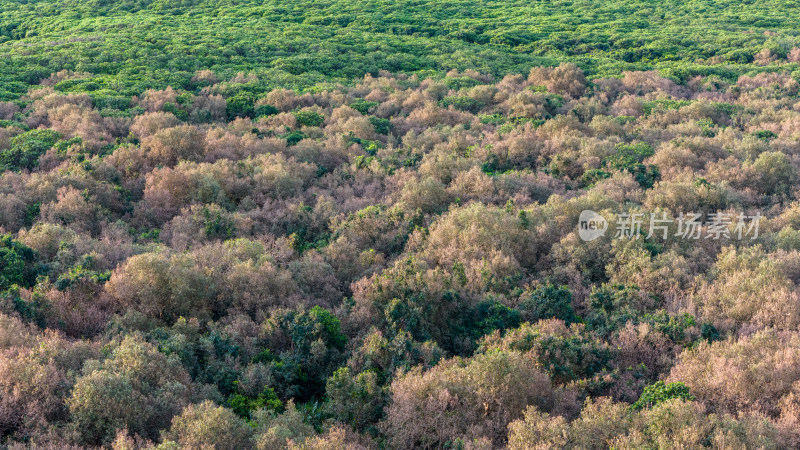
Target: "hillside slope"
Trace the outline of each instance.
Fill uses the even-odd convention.
[[[111,89],[132,96],[147,88],[188,87],[194,71],[207,68],[230,77],[240,71],[268,74],[268,87],[283,86],[307,87],[327,81],[344,82],[382,69],[392,72],[446,71],[472,69],[491,74],[525,73],[533,66],[572,60],[593,76],[617,75],[623,70],[660,68],[665,75],[684,79],[690,74],[717,74],[728,78],[757,67],[752,64],[755,55],[766,48],[782,59],[800,40],[795,26],[800,20],[800,11],[784,1],[746,2],[704,0],[656,2],[636,0],[598,1],[492,1],[462,0],[445,3],[427,0],[357,1],[350,0],[304,1],[90,1],[41,0],[24,3],[0,0],[0,100],[14,98],[50,73],[65,69],[99,75],[89,86],[71,86],[72,90]]]

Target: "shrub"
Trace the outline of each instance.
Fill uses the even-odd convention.
[[[255,112],[255,106],[254,106],[256,99],[254,94],[246,91],[242,91],[233,96],[226,99],[226,112],[229,119],[234,119],[238,117],[253,117]]]
[[[376,133],[386,135],[390,133],[393,127],[391,122],[389,119],[379,118],[374,116],[370,116],[369,119],[370,124],[372,125]]]
[[[467,111],[472,113],[476,113],[484,107],[483,102],[468,96],[450,96],[443,98],[440,102],[441,106],[446,108],[452,106],[457,109],[463,111]]]
[[[6,234],[0,234],[0,292],[4,291],[14,285],[30,288],[34,285],[38,270],[38,266],[36,263],[37,255],[34,250],[19,242],[11,238],[11,236]]]
[[[176,442],[183,448],[212,448],[220,450],[235,450],[252,448],[252,430],[245,421],[238,417],[229,409],[216,405],[207,400],[199,404],[187,406],[180,415],[174,417],[169,431],[163,434],[165,439]]]
[[[694,396],[715,411],[733,413],[742,410],[758,411],[772,417],[777,417],[781,411],[781,401],[789,400],[795,384],[800,377],[800,373],[795,366],[795,362],[800,357],[800,353],[795,346],[800,338],[795,332],[781,332],[767,329],[737,340],[729,339],[712,343],[703,342],[681,354],[667,381],[684,382]]]
[[[29,436],[39,427],[45,427],[51,421],[64,420],[66,415],[63,399],[68,393],[69,385],[67,374],[54,362],[39,352],[22,348],[3,350],[0,354],[0,433],[7,435],[14,433],[20,436]]]
[[[523,297],[516,308],[520,313],[522,320],[531,322],[535,322],[542,319],[554,318],[563,320],[568,324],[578,321],[572,305],[572,294],[566,286],[560,286],[546,285],[538,288],[528,295]]]
[[[348,338],[340,332],[340,321],[326,309],[316,306],[307,311],[300,308],[293,310],[276,309],[264,324],[266,342],[273,353],[281,355],[281,369],[277,375],[281,381],[278,385],[279,395],[283,398],[310,399],[324,392],[326,380],[344,360],[343,353]]]
[[[573,63],[563,63],[554,68],[546,67],[536,67],[532,68],[527,81],[534,86],[541,85],[545,86],[548,91],[568,95],[574,98],[580,97],[584,92],[586,88],[586,79],[582,70]]]
[[[6,149],[0,149],[0,169],[7,170],[19,170],[23,169],[30,170],[34,169],[38,164],[39,158],[48,150],[60,139],[62,135],[56,131],[45,129],[35,129],[23,133],[10,139],[10,148]]]
[[[327,402],[324,409],[336,420],[349,425],[358,430],[364,430],[367,426],[377,423],[383,416],[383,410],[387,403],[387,389],[379,384],[377,372],[373,371],[367,371],[353,375],[348,367],[342,367],[335,372],[328,379],[326,383],[326,392]]]
[[[679,399],[687,401],[692,401],[696,399],[689,392],[688,386],[680,382],[672,383],[666,383],[659,381],[654,384],[646,387],[640,397],[631,407],[637,411],[646,408],[651,408],[663,402],[673,399]]]
[[[154,440],[159,430],[166,427],[170,421],[188,402],[190,392],[188,375],[176,361],[168,359],[154,347],[137,337],[126,337],[113,351],[108,359],[101,362],[87,363],[85,374],[77,379],[71,395],[67,401],[72,420],[85,443],[92,445],[112,442],[117,429],[126,428],[131,432]]]
[[[257,105],[254,110],[254,117],[258,118],[259,117],[270,116],[278,114],[279,110],[273,106],[268,104],[262,105]]]
[[[143,313],[149,317],[162,320],[169,325],[179,317],[191,317],[208,318],[213,307],[214,285],[205,273],[187,255],[175,255],[171,257],[164,254],[146,253],[132,257],[114,271],[106,286],[106,291],[123,306]]]
[[[564,384],[579,380],[590,380],[594,377],[609,371],[613,354],[610,347],[588,332],[583,325],[575,324],[568,326],[560,320],[552,319],[531,324],[526,323],[517,328],[508,330],[503,337],[497,333],[487,336],[481,341],[478,351],[488,353],[495,351],[511,351],[522,352],[534,362],[538,368],[549,375],[555,384]]]
[[[200,130],[193,126],[187,125],[163,129],[143,139],[141,145],[147,156],[154,164],[160,164],[170,166],[174,165],[183,160],[198,161],[202,159],[205,149],[205,136]]]
[[[297,120],[298,124],[305,126],[314,127],[318,127],[324,122],[324,118],[321,114],[316,111],[312,110],[301,110],[293,113]]]
[[[367,101],[363,99],[360,99],[348,105],[353,109],[359,112],[363,115],[368,115],[370,109],[378,105],[378,102],[371,101]]]
[[[437,447],[460,438],[472,439],[486,437],[499,445],[505,438],[507,424],[521,416],[528,405],[533,405],[543,411],[552,411],[558,400],[547,376],[535,369],[532,363],[519,353],[498,351],[479,355],[467,360],[457,358],[443,362],[426,372],[414,370],[397,378],[391,385],[392,404],[387,408],[384,429],[389,438],[390,445],[403,448]]]
[[[755,182],[761,192],[768,195],[779,194],[787,194],[791,188],[797,176],[796,170],[786,155],[779,152],[765,152],[760,154],[756,160],[751,164],[755,175]]]
[[[263,411],[256,415],[255,422],[258,433],[255,439],[256,443],[256,449],[261,450],[269,450],[277,448],[282,448],[289,445],[290,440],[295,442],[302,441],[309,437],[313,437],[316,433],[314,427],[304,422],[304,414],[297,409],[293,401],[290,400],[287,404],[285,412],[277,415],[270,411]]]

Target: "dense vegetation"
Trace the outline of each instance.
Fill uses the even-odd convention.
[[[29,86],[61,70],[91,73],[94,77],[59,85],[60,91],[135,96],[150,88],[197,89],[192,77],[197,70],[213,69],[221,79],[228,80],[238,72],[256,72],[260,80],[241,88],[261,93],[273,88],[313,87],[332,82],[351,84],[353,79],[383,71],[423,74],[472,69],[497,76],[527,72],[532,66],[553,65],[565,61],[575,62],[592,76],[618,75],[621,71],[658,69],[675,81],[684,81],[694,75],[716,75],[730,80],[775,58],[785,60],[800,42],[800,14],[794,4],[785,0],[746,1],[674,0],[655,2],[639,0],[590,1],[568,0],[522,2],[465,0],[442,2],[427,0],[362,1],[342,0],[263,1],[247,0],[31,0],[0,0],[0,100],[17,99]],[[796,63],[800,54],[789,58]]]
[[[799,448],[800,440],[800,85],[797,12],[781,3],[639,2],[369,2],[34,1],[0,2],[0,237],[0,445],[12,448],[351,448]],[[673,223],[666,238],[646,232],[620,240],[613,235],[617,219],[640,213],[675,218],[688,213],[763,216],[757,236],[717,238],[681,239]],[[578,237],[578,217],[583,210],[597,211],[609,221],[609,233],[588,243]]]

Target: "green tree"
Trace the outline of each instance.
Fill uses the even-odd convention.
[[[563,320],[568,324],[578,320],[572,305],[572,294],[567,286],[555,286],[549,284],[538,288],[522,299],[516,308],[520,315],[523,321],[534,322],[543,319],[555,318]]]
[[[61,134],[53,130],[45,129],[35,129],[23,133],[10,139],[10,148],[0,151],[0,169],[11,170],[18,170],[23,169],[32,170],[38,165],[39,157],[52,147],[61,138]]]
[[[375,371],[370,370],[353,375],[348,367],[341,367],[326,381],[326,393],[327,401],[325,405],[325,411],[337,420],[347,424],[358,430],[364,430],[370,425],[376,424],[383,417],[383,409],[388,400],[388,390],[379,384],[378,376]]]
[[[15,240],[9,234],[0,234],[0,292],[5,291],[13,285],[29,288],[33,286],[39,269],[38,265],[36,264],[37,256],[35,251],[21,243]]]
[[[315,127],[319,126],[323,123],[324,119],[322,115],[315,111],[311,110],[301,110],[293,113],[298,123],[299,124],[304,126]]]
[[[631,407],[635,410],[640,410],[646,408],[651,408],[661,403],[671,399],[680,399],[686,401],[692,401],[696,398],[689,393],[689,388],[684,384],[680,382],[674,382],[666,383],[660,380],[653,384],[646,387],[639,398]]]
[[[256,100],[255,95],[250,92],[242,91],[235,95],[226,99],[226,112],[229,118],[233,119],[237,117],[253,117],[255,112],[255,107],[254,105]]]

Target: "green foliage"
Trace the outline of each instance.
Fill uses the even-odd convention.
[[[222,395],[231,398],[240,393],[238,387],[241,376],[240,369],[230,362],[241,359],[242,353],[240,346],[229,336],[216,328],[203,332],[196,320],[190,321],[180,317],[173,326],[166,328],[156,328],[147,333],[147,340],[156,344],[160,352],[171,358],[177,359],[190,375],[195,382],[200,383],[214,385]],[[268,406],[271,396],[265,391],[256,396],[256,400],[263,394]],[[249,401],[254,399],[247,397]]]
[[[497,350],[519,351],[527,354],[536,360],[541,368],[557,383],[579,382],[583,385],[597,385],[588,389],[601,389],[607,386],[607,382],[602,382],[601,377],[610,371],[613,354],[608,347],[599,340],[582,325],[576,324],[568,326],[559,321],[542,321],[534,324],[525,323],[518,328],[509,330],[501,337],[497,335],[488,336],[480,343],[479,352],[489,352]]]
[[[664,381],[658,381],[652,385],[646,387],[637,401],[630,406],[633,410],[639,410],[652,408],[659,404],[672,399],[678,399],[686,401],[692,401],[696,398],[689,393],[689,389],[684,383],[676,382],[665,383]]]
[[[417,285],[420,275],[420,261],[410,257],[395,263],[394,267],[385,271],[372,281],[375,285],[388,287],[384,291],[382,288],[373,300],[382,313],[382,320],[393,335],[408,332],[415,340],[423,342],[433,340],[446,350],[460,353],[464,351],[464,339],[472,336],[469,330],[475,325],[469,321],[472,317],[469,313],[471,309],[455,289],[441,290],[431,286]],[[454,282],[458,274],[454,274],[453,278],[447,277]],[[443,277],[442,272],[436,275]],[[437,284],[443,280],[437,279]]]
[[[273,106],[268,104],[263,104],[265,105],[260,105],[255,107],[254,112],[254,117],[272,116],[273,115],[278,114],[279,110]]]
[[[34,250],[15,240],[9,234],[0,234],[0,292],[4,291],[14,285],[22,287],[29,288],[33,286],[40,268],[36,263],[37,256]]]
[[[86,282],[96,284],[102,284],[109,280],[111,276],[111,271],[98,271],[85,267],[86,261],[82,264],[79,264],[70,268],[69,271],[60,275],[54,285],[59,290],[65,290],[72,286],[82,282]]]
[[[216,208],[212,209],[205,205],[202,210],[204,222],[204,230],[207,237],[221,239],[228,239],[233,237],[235,225],[230,217],[225,216],[220,209]]]
[[[638,183],[645,189],[652,187],[660,175],[657,166],[650,164],[646,165],[642,163],[644,159],[653,155],[654,151],[651,146],[642,142],[631,144],[617,144],[615,154],[602,160],[604,167],[615,170],[626,171],[632,174]]]
[[[569,324],[578,321],[572,305],[572,294],[566,286],[556,286],[548,284],[537,289],[522,299],[516,308],[520,315],[523,321],[533,322],[543,319],[555,318],[560,319]]]
[[[712,324],[707,322],[701,323],[701,337],[706,340],[710,342],[716,341],[721,339],[719,330]]]
[[[482,114],[484,115],[479,115],[479,119],[481,123],[486,124],[497,125],[501,125],[506,122],[507,119],[501,114]]]
[[[322,339],[328,344],[336,349],[343,350],[348,338],[340,332],[340,320],[329,311],[319,306],[314,306],[308,313],[308,317],[313,325],[315,332],[319,334]]]
[[[618,74],[623,70],[658,69],[683,81],[694,75],[712,75],[730,79],[750,70],[765,70],[753,63],[753,55],[765,47],[790,48],[798,43],[791,33],[797,17],[791,10],[764,18],[763,10],[785,10],[780,2],[770,1],[764,4],[717,3],[698,12],[698,6],[691,2],[648,5],[625,1],[611,8],[605,3],[574,4],[561,1],[551,5],[502,3],[494,7],[472,0],[448,6],[409,2],[364,9],[362,4],[340,0],[324,3],[305,1],[286,8],[273,2],[218,3],[202,1],[182,2],[142,1],[110,2],[99,0],[82,4],[70,3],[68,7],[56,7],[50,2],[9,3],[3,13],[0,41],[4,47],[0,91],[5,99],[17,98],[31,85],[68,66],[95,75],[90,78],[60,81],[57,88],[74,92],[93,92],[109,87],[126,94],[139,94],[146,88],[194,88],[193,72],[213,67],[216,72],[230,77],[239,72],[261,74],[260,89],[277,86],[309,87],[324,82],[354,79],[379,70],[426,73],[471,68],[499,76],[511,72],[524,73],[532,66],[579,59],[592,75]],[[451,76],[443,79],[448,88],[460,91],[483,83],[468,76]],[[580,18],[580,26],[573,35],[562,33],[558,25]],[[787,42],[778,43],[763,32],[786,34]],[[94,38],[95,27],[106,29],[103,41]],[[722,60],[714,64],[702,63],[713,55]],[[692,36],[678,43],[676,36]],[[51,39],[56,33],[64,42]]]
[[[297,120],[298,124],[305,126],[313,127],[317,127],[321,125],[324,121],[324,117],[316,111],[310,110],[300,110],[293,113]]]
[[[611,177],[611,173],[606,170],[600,169],[589,169],[582,174],[580,181],[581,186],[586,187],[591,187],[600,181]]]
[[[477,113],[484,106],[482,102],[473,98],[465,96],[449,96],[441,100],[440,103],[443,107],[448,107],[452,105],[456,109],[473,113]]]
[[[654,111],[675,110],[679,109],[684,106],[691,104],[691,101],[687,100],[661,99],[656,100],[644,102],[643,107],[643,112],[647,115],[651,115]]]
[[[444,82],[448,88],[455,90],[459,90],[476,86],[482,84],[480,81],[470,77],[445,77]]]
[[[189,116],[188,112],[184,109],[175,104],[171,103],[167,103],[162,107],[163,111],[171,113],[176,116],[179,120],[183,121],[187,120]],[[242,113],[241,115],[247,115]]]
[[[651,146],[643,142],[631,144],[617,144],[615,148],[616,152],[613,156],[606,158],[606,163],[609,167],[620,170],[627,170],[634,165],[641,162],[646,158],[653,155],[654,151]]]
[[[4,150],[0,150],[0,169],[7,170],[34,169],[38,164],[39,157],[52,147],[61,138],[61,134],[53,130],[43,129],[35,129],[23,133],[12,138],[10,142],[10,148]]]
[[[273,388],[267,388],[255,398],[238,393],[231,396],[228,400],[228,406],[239,416],[246,419],[250,419],[254,411],[263,410],[278,412],[282,409],[283,404],[275,392]]]
[[[363,115],[368,115],[370,109],[379,104],[377,102],[371,101],[367,101],[363,99],[359,99],[349,105],[352,108],[358,111]]]
[[[123,111],[129,109],[132,105],[131,98],[125,96],[113,95],[96,94],[92,96],[92,101],[95,107],[100,110],[109,109],[113,109]]]
[[[324,407],[325,412],[337,420],[347,424],[358,430],[364,430],[371,424],[377,423],[383,416],[383,410],[388,400],[387,389],[378,383],[378,377],[375,371],[365,371],[353,376],[348,367],[341,367],[326,381],[326,392],[327,402]]]
[[[291,146],[295,145],[302,140],[308,137],[305,133],[299,130],[295,130],[281,136],[281,137],[287,141],[287,146]]]
[[[48,281],[46,276],[40,275],[37,281],[37,285],[34,289],[29,298],[23,298],[20,294],[19,287],[14,286],[4,292],[0,291],[0,301],[13,305],[14,310],[18,313],[21,319],[29,323],[33,323],[40,327],[45,327],[47,324],[47,318],[50,314],[52,309],[52,304],[40,287],[44,287],[48,285]]]
[[[758,139],[765,141],[769,141],[779,136],[773,132],[769,130],[760,130],[753,133]]]
[[[254,105],[256,98],[254,94],[246,91],[242,91],[231,97],[227,98],[226,108],[226,112],[229,118],[233,119],[237,117],[253,117],[255,112],[255,107]]]
[[[471,326],[471,333],[473,337],[477,339],[496,330],[504,331],[506,329],[518,327],[521,321],[521,314],[517,311],[510,308],[494,300],[489,299],[479,303],[475,308],[474,314],[474,318],[468,321]]]
[[[390,119],[379,118],[374,116],[370,116],[369,119],[370,123],[373,127],[376,133],[385,135],[389,133],[393,128]]]
[[[587,326],[602,335],[606,335],[618,329],[630,320],[637,324],[644,313],[642,306],[642,295],[648,295],[641,292],[638,287],[613,284],[593,289],[590,296],[590,304],[591,308],[585,319]]]
[[[282,399],[294,398],[305,400],[318,396],[324,391],[325,381],[342,361],[342,354],[348,339],[341,331],[339,319],[327,310],[315,305],[311,310],[277,310],[266,324],[271,343],[270,348],[280,356],[273,369],[278,380],[276,391]]]
[[[671,315],[660,309],[654,313],[642,315],[642,322],[648,323],[656,330],[664,334],[673,342],[690,344],[689,340],[688,330],[697,325],[694,315],[683,313],[679,315]]]
[[[7,235],[2,237],[4,246],[0,250],[0,268],[2,268],[2,273],[0,273],[0,290],[4,290],[14,285],[24,283],[24,276],[25,262],[23,258],[14,248],[10,248],[7,242],[12,239]]]

